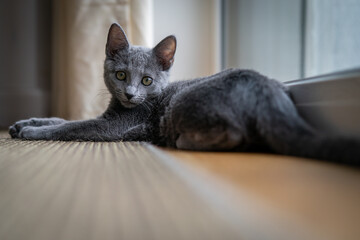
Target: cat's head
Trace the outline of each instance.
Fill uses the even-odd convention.
[[[106,85],[113,97],[117,98],[124,107],[128,108],[132,108],[142,103],[148,97],[154,96],[158,94],[165,88],[168,83],[169,71],[174,61],[174,56],[176,49],[176,38],[173,36],[168,36],[159,43],[152,49],[138,46],[133,46],[129,43],[123,30],[119,25],[114,23],[109,30],[106,47],[106,57],[104,67],[104,77]]]

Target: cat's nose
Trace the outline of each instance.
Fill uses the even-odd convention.
[[[133,94],[125,93],[125,95],[127,98],[129,100],[135,96]]]

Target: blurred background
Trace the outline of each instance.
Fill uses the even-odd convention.
[[[102,113],[106,107],[109,97],[102,79],[104,52],[108,28],[112,22],[119,22],[124,28],[132,44],[151,47],[168,35],[173,34],[177,37],[178,46],[170,81],[188,79],[208,75],[230,67],[254,69],[270,77],[283,81],[305,78],[311,76],[360,67],[360,1],[356,0],[52,0],[0,0],[0,127],[7,127],[17,120],[32,117],[42,117],[55,116],[70,119],[82,119],[94,117]]]

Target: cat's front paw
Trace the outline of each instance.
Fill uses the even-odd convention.
[[[19,138],[19,135],[23,128],[29,126],[36,127],[47,126],[58,125],[63,123],[67,121],[66,120],[59,118],[29,118],[31,119],[21,120],[16,122],[16,123],[9,127],[9,134],[10,134],[12,138]]]
[[[30,140],[48,140],[49,138],[47,128],[46,126],[42,127],[27,126],[23,126],[19,132],[18,134],[18,138]]]
[[[16,122],[16,123],[9,127],[9,134],[10,134],[12,138],[19,138],[19,134],[24,127],[27,126],[35,126],[37,123],[35,118],[29,118],[31,119],[21,120]]]
[[[18,138],[19,131],[18,127],[17,129],[15,125],[16,124],[12,125],[9,127],[9,131],[8,131],[11,137],[14,138]]]

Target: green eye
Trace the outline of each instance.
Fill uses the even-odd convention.
[[[152,84],[153,80],[151,77],[146,76],[145,78],[144,76],[141,82],[143,85],[148,86]]]
[[[117,71],[116,74],[116,78],[119,80],[125,80],[126,78],[126,73],[122,71]]]

